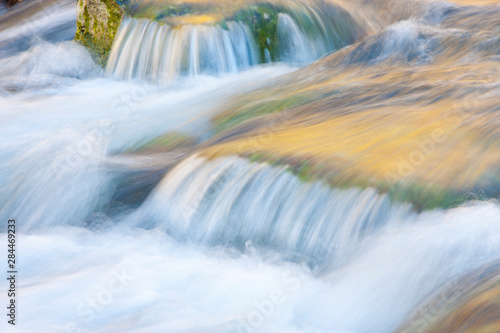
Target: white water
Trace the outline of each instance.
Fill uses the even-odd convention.
[[[233,75],[218,77],[199,76],[195,83],[177,83],[173,88],[111,80],[92,63],[87,52],[72,42],[49,43],[38,40],[27,52],[0,59],[0,219],[16,218],[18,225],[18,325],[14,328],[0,320],[0,332],[303,332],[365,333],[392,332],[427,295],[453,277],[469,272],[484,263],[500,257],[500,206],[496,203],[472,203],[456,209],[416,215],[371,190],[331,190],[319,184],[303,184],[283,169],[249,163],[234,157],[210,162],[191,157],[168,175],[140,208],[113,216],[94,215],[105,211],[114,190],[114,175],[107,162],[110,154],[127,150],[169,130],[180,130],[196,135],[207,132],[206,118],[231,94],[248,90],[293,69],[281,66],[259,67]],[[0,236],[0,249],[7,247],[4,227]],[[0,288],[3,296],[8,284],[2,278]],[[100,223],[88,229],[88,221]]]

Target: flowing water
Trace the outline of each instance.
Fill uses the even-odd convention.
[[[321,182],[304,182],[283,166],[273,166],[233,156],[212,159],[198,154],[190,154],[172,167],[162,156],[137,156],[128,153],[167,131],[187,132],[202,143],[211,137],[210,118],[231,96],[274,84],[273,80],[349,43],[319,23],[312,34],[290,15],[279,13],[280,58],[277,63],[258,64],[260,51],[247,26],[233,20],[224,27],[187,25],[178,29],[144,19],[124,18],[105,69],[96,66],[86,49],[71,41],[75,28],[74,2],[57,1],[41,4],[34,0],[29,10],[13,9],[0,13],[0,220],[15,218],[18,224],[18,324],[14,329],[1,320],[1,332],[393,332],[426,297],[448,281],[500,257],[500,205],[496,202],[467,202],[459,207],[417,213],[410,204],[397,202],[372,188],[332,188]],[[390,59],[406,62],[427,63],[439,55],[440,40],[450,41],[445,28],[440,26],[445,11],[457,6],[445,3],[423,10],[421,17],[393,23],[372,41],[362,42],[341,60],[346,63],[368,66]],[[133,202],[117,200],[146,179],[150,182],[143,198]],[[487,38],[475,52],[498,57],[495,41]],[[395,20],[367,22],[366,31]],[[0,248],[6,249],[6,227],[1,226]],[[366,16],[354,15],[366,19],[380,8],[366,8]],[[1,281],[0,290],[7,291],[7,282]]]
[[[361,29],[356,25],[350,16],[346,15],[336,7],[332,6],[318,12],[305,5],[303,12],[295,18],[286,13],[278,13],[277,18],[277,45],[273,48],[268,37],[265,44],[266,48],[261,50],[252,33],[252,29],[259,29],[259,27],[251,27],[241,21],[228,20],[218,25],[198,25],[186,24],[179,27],[146,19],[138,19],[126,17],[120,26],[106,68],[107,72],[119,78],[145,80],[162,83],[174,80],[181,76],[195,77],[200,74],[235,73],[262,62],[266,63],[271,62],[271,51],[275,56],[276,60],[294,65],[305,65],[332,51],[353,42]],[[263,62],[258,59],[262,51],[265,55]]]
[[[243,249],[249,239],[255,247],[268,248],[293,257],[320,262],[327,256],[330,260],[343,255],[358,241],[375,230],[391,223],[402,223],[410,214],[410,207],[403,205],[393,206],[385,195],[379,195],[372,189],[331,190],[320,183],[304,184],[283,168],[272,168],[266,164],[251,164],[239,158],[231,158],[209,163],[202,158],[191,157],[176,166],[160,184],[147,202],[138,211],[135,226],[164,229],[175,238],[197,244],[230,246]]]

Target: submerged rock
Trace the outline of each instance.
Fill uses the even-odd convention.
[[[105,65],[116,33],[123,17],[123,11],[119,5],[113,0],[78,0],[77,9],[77,30],[75,36],[75,40],[86,47],[90,50],[96,62],[101,65]]]

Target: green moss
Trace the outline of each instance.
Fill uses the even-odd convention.
[[[155,17],[156,20],[160,20],[167,17],[180,16],[192,13],[194,12],[193,7],[193,6],[186,4],[182,4],[184,5],[174,6],[170,6],[164,9],[158,13]]]
[[[414,183],[399,183],[388,188],[388,192],[387,192],[392,200],[398,202],[409,202],[413,204],[414,208],[418,211],[428,210],[438,208],[448,208],[455,207],[466,201],[470,194],[464,191],[459,191],[446,188],[430,184]]]
[[[312,170],[310,163],[307,161],[305,161],[298,169],[294,171],[294,172],[301,181],[306,182],[312,179],[313,179]]]
[[[95,61],[102,66],[105,66],[116,33],[122,20],[123,12],[119,5],[114,0],[100,0],[105,6],[106,13],[98,12],[98,15],[92,16],[89,12],[88,6],[84,6],[83,0],[78,1],[79,10],[83,9],[82,16],[77,18],[77,29],[74,40],[84,46],[88,48]]]

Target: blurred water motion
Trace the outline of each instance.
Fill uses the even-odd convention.
[[[308,64],[321,56],[351,43],[362,34],[362,29],[347,12],[340,7],[319,2],[304,3],[298,2],[277,2],[220,3],[222,8],[213,7],[209,3],[189,2],[179,4],[175,6],[153,2],[134,2],[128,5],[129,14],[139,18],[125,18],[119,29],[107,65],[107,71],[119,77],[130,79],[151,80],[157,82],[167,82],[181,75],[196,76],[200,74],[212,74],[241,71],[257,64],[278,61],[299,65]],[[215,14],[216,18],[206,19]]]
[[[119,1],[125,14],[104,67],[97,65],[90,51],[72,40],[76,29],[75,2],[25,0],[0,12],[0,219],[17,219],[20,321],[14,329],[2,320],[1,332],[336,332],[499,332],[498,291],[500,248],[500,110],[500,8],[495,1],[361,0]],[[1,227],[0,248],[6,248],[6,227]],[[0,289],[8,290],[4,279]]]

